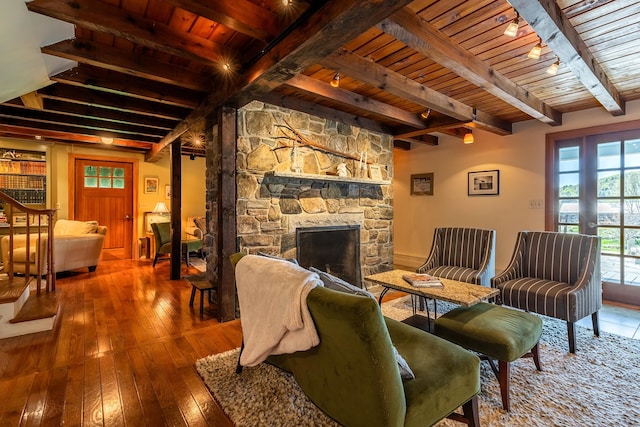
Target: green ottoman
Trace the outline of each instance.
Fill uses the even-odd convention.
[[[540,318],[532,314],[497,305],[481,302],[469,307],[459,307],[437,318],[435,322],[435,335],[457,344],[465,348],[481,354],[488,360],[500,384],[503,408],[509,412],[509,394],[510,362],[522,357],[533,357],[536,369],[541,370],[538,347],[542,329],[542,322]],[[498,360],[498,369],[493,362],[493,358]]]

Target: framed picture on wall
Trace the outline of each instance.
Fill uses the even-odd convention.
[[[171,186],[169,185],[165,185],[165,199],[170,199],[171,197]]]
[[[434,187],[434,173],[425,173],[423,174],[415,174],[411,175],[410,195],[433,195]]]
[[[499,170],[489,170],[487,171],[468,172],[468,195],[499,195]]]
[[[144,193],[147,194],[158,194],[159,178],[157,177],[145,176],[144,179]]]

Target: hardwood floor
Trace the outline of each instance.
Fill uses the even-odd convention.
[[[59,279],[56,284],[56,293],[60,301],[60,312],[53,331],[0,340],[0,426],[47,426],[72,425],[101,426],[183,425],[196,426],[232,426],[213,399],[195,370],[194,364],[197,359],[237,347],[241,344],[241,330],[239,320],[219,324],[215,318],[215,305],[205,306],[204,316],[200,317],[198,304],[189,307],[191,287],[185,280],[169,281],[169,263],[161,262],[153,269],[150,261],[102,261],[95,273],[79,272]],[[196,270],[182,264],[182,274],[195,274]]]

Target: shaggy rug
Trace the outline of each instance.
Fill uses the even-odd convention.
[[[537,371],[531,359],[522,359],[512,363],[511,412],[502,410],[499,386],[486,361],[481,364],[481,391],[479,397],[481,426],[625,426],[640,425],[640,407],[637,402],[640,390],[640,341],[602,332],[598,339],[588,328],[576,327],[577,354],[569,354],[566,333],[566,323],[543,316],[543,330],[541,345],[542,372]],[[209,356],[197,361],[196,368],[215,398],[232,421],[238,426],[337,426],[335,422],[328,417],[306,398],[291,375],[267,364],[244,369],[241,375],[235,374],[238,349],[226,353]],[[383,313],[390,318],[403,319],[412,314],[409,297],[383,304]],[[462,425],[446,419],[437,424],[438,427]],[[442,313],[447,308],[439,302],[438,309]]]

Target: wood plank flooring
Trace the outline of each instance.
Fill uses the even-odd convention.
[[[191,287],[185,280],[169,281],[169,263],[159,263],[152,269],[150,260],[101,262],[95,274],[80,270],[57,280],[56,294],[60,303],[60,312],[53,331],[0,340],[0,426],[164,426],[232,426],[197,374],[194,364],[197,359],[238,347],[241,342],[241,328],[238,320],[219,324],[216,319],[215,305],[205,305],[204,315],[200,317],[199,304],[189,307]],[[199,273],[183,264],[182,275]]]

